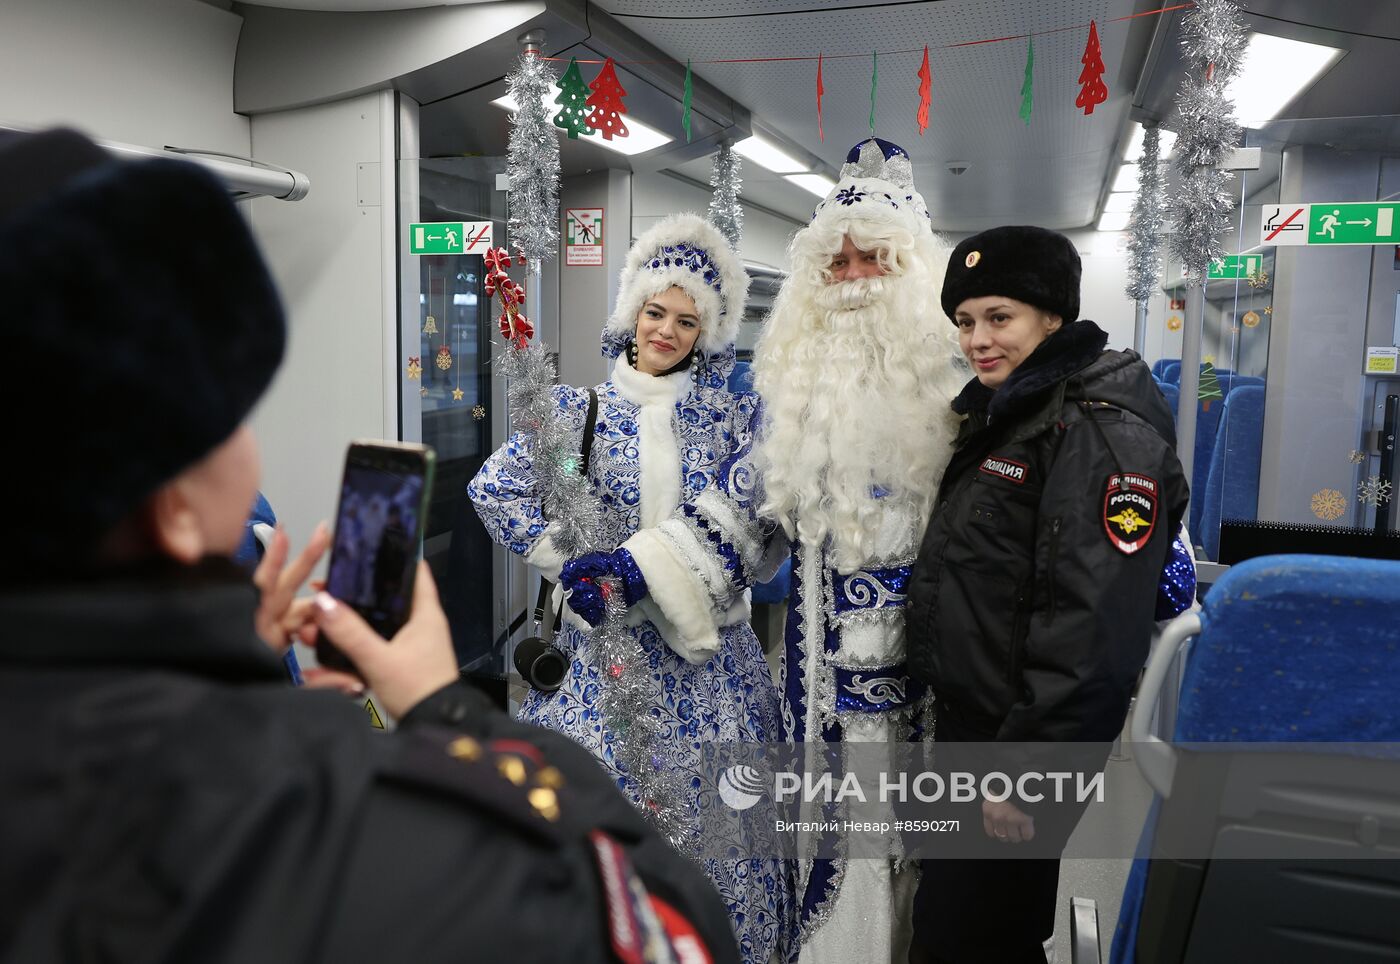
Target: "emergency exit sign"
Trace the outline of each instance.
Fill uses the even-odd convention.
[[[492,221],[487,221],[473,222],[453,222],[411,223],[409,233],[410,253],[414,255],[459,254],[483,254],[492,244]]]
[[[1397,214],[1400,202],[1333,202],[1326,203],[1264,205],[1261,221],[1261,243],[1271,245],[1366,245],[1393,244],[1400,240],[1400,218]]]
[[[1255,276],[1262,266],[1262,255],[1256,254],[1247,255],[1227,255],[1222,260],[1212,262],[1209,268],[1208,275],[1208,280],[1235,279],[1245,279]]]

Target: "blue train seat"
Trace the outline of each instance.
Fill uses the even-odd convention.
[[[1165,381],[1165,371],[1168,366],[1174,363],[1179,365],[1179,359],[1161,358],[1152,363],[1151,368],[1151,374],[1160,381]]]
[[[1178,417],[1179,405],[1179,387],[1171,383],[1159,383],[1158,388],[1162,393],[1171,411],[1174,423],[1175,423]]]
[[[1400,658],[1395,613],[1400,610],[1400,562],[1306,555],[1260,557],[1232,567],[1209,592],[1199,613],[1184,613],[1167,626],[1147,666],[1131,727],[1134,759],[1157,794],[1123,898],[1111,959],[1118,964],[1233,961],[1327,961],[1331,964],[1389,961],[1400,958],[1400,931],[1395,928],[1396,895],[1400,893],[1400,809],[1393,804],[1400,796]],[[1151,735],[1149,723],[1174,658],[1193,638],[1185,666],[1177,721],[1169,744]]]
[[[1206,558],[1213,561],[1218,559],[1220,523],[1225,519],[1256,519],[1262,451],[1265,389],[1261,384],[1239,384],[1246,379],[1238,376],[1226,399],[1216,443],[1212,451],[1204,492],[1192,492],[1192,498],[1201,498],[1203,502],[1200,526],[1197,532]]]
[[[1162,380],[1167,383],[1179,385],[1181,364],[1179,360],[1171,360],[1164,368],[1162,376]]]

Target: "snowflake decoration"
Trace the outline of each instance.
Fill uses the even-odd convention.
[[[1358,501],[1369,506],[1378,507],[1391,499],[1392,483],[1388,481],[1372,475],[1357,485]]]
[[[1325,488],[1313,494],[1311,498],[1311,509],[1314,515],[1321,519],[1329,521],[1337,519],[1344,513],[1346,506],[1346,501],[1341,492],[1331,488]]]
[[[864,197],[864,193],[855,187],[847,187],[838,192],[834,200],[843,205],[848,206],[859,202],[862,197]]]
[[[479,404],[474,406],[471,411],[474,419],[479,420],[483,419],[486,413],[485,408]]]
[[[1367,455],[1359,450],[1353,450],[1348,457],[1349,462],[1353,464],[1361,464],[1366,461]]]
[[[1271,316],[1273,312],[1273,308],[1272,305],[1268,305],[1262,310],[1266,316]]]
[[[1267,287],[1270,282],[1270,277],[1266,271],[1260,269],[1248,277],[1248,285],[1252,288],[1258,289]]]

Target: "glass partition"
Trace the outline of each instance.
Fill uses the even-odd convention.
[[[400,326],[402,437],[432,446],[438,455],[437,474],[423,552],[433,571],[450,623],[459,661],[464,668],[492,673],[504,673],[503,647],[499,643],[502,576],[510,567],[495,564],[500,550],[492,544],[466,496],[467,485],[490,453],[504,419],[490,372],[493,314],[484,286],[483,260],[479,253],[414,255],[403,241]],[[504,240],[505,195],[495,189],[496,175],[504,170],[504,158],[471,157],[400,162],[405,214],[401,237],[408,239],[410,223],[491,222],[497,246]]]
[[[1371,539],[1371,533],[1396,531],[1394,413],[1400,398],[1395,352],[1400,329],[1400,116],[1281,121],[1245,133],[1244,145],[1261,149],[1260,168],[1239,175],[1235,226],[1224,247],[1231,256],[1206,286],[1190,521],[1191,533],[1203,558],[1231,563],[1240,547],[1267,545],[1270,551],[1311,551],[1319,536]],[[1172,297],[1192,296],[1179,281],[1165,285]]]

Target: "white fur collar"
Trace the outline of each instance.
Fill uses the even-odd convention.
[[[691,381],[690,368],[667,375],[653,376],[641,372],[628,363],[624,354],[617,359],[612,374],[612,380],[621,395],[629,401],[639,406],[662,404],[670,406],[676,404],[685,393]]]
[[[653,376],[636,371],[623,356],[615,363],[612,380],[620,395],[637,406],[638,443],[640,467],[640,527],[644,529],[658,525],[674,512],[680,501],[682,471],[680,451],[674,424],[675,406],[691,385],[690,371],[686,370],[663,376]]]

